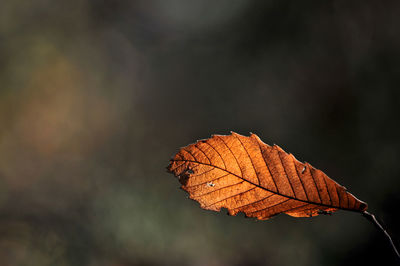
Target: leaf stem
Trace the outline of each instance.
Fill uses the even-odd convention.
[[[398,258],[400,259],[400,255],[399,252],[396,247],[391,237],[388,233],[377,220],[375,216],[372,214],[366,211],[362,212],[362,215],[368,219],[370,221],[378,228],[382,231],[389,240],[392,247]]]

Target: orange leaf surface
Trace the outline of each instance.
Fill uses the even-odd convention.
[[[367,204],[361,201],[347,191],[345,187],[341,186],[325,174],[308,163],[299,162],[292,154],[286,152],[277,145],[270,146],[261,141],[257,135],[253,134],[248,137],[233,133],[227,136],[215,135],[208,139],[199,141],[182,148],[174,157],[166,169],[178,177],[183,189],[189,193],[191,199],[198,201],[203,209],[218,211],[222,208],[226,208],[230,215],[235,215],[239,212],[245,213],[246,217],[255,217],[261,220],[265,220],[277,214],[284,213],[296,217],[307,217],[334,212],[339,209],[360,212],[364,212],[367,208]]]

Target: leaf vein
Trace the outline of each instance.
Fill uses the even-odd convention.
[[[220,179],[229,175],[231,174],[229,173],[226,174],[221,176],[220,176],[214,179],[208,180],[208,181],[193,185],[189,186],[186,186],[186,188],[190,188],[202,185],[204,185],[210,182],[216,181]]]
[[[275,180],[274,179],[273,174],[272,176],[271,170],[270,170],[267,162],[262,151],[260,143],[257,141],[256,141],[258,145],[261,155],[269,173],[277,191],[279,194],[279,190]]]
[[[251,212],[249,212],[249,214],[258,213],[256,212],[266,211],[271,208],[274,207],[275,207],[286,202],[290,200],[293,200],[291,199],[286,199],[282,201],[273,205],[265,207],[265,208]]]
[[[194,147],[200,151],[200,152],[204,154],[204,155],[211,164],[211,160],[210,159],[205,152],[201,149],[200,150],[200,146],[199,148],[197,144],[195,144]]]
[[[242,179],[244,179],[243,171],[240,165],[238,160],[235,155],[231,149],[225,142],[222,137],[218,136],[217,136],[224,144],[228,149],[231,153],[235,160],[241,172]]]
[[[293,156],[292,158],[293,166],[294,166],[296,174],[298,178],[299,179],[302,186],[304,192],[306,196],[307,201],[309,201],[309,199],[307,191],[306,192],[305,187],[303,181],[300,177],[299,172],[298,174],[298,169],[297,169]]]
[[[246,153],[252,165],[253,169],[258,181],[259,186],[261,183],[260,184],[260,179],[258,175],[253,162],[251,157],[243,143],[237,135],[233,134],[240,143],[243,149]]]
[[[223,199],[219,200],[218,201],[208,205],[205,207],[209,207],[216,204],[226,200],[230,198],[232,198],[246,193],[256,188],[257,187],[253,187],[245,191],[232,195]]]
[[[225,169],[227,169],[227,167],[225,161],[222,156],[214,146],[209,143],[208,142],[208,141],[203,142],[208,145],[218,154],[222,161],[224,165]]]
[[[276,194],[273,193],[273,194],[267,196],[259,200],[255,201],[252,202],[247,204],[236,207],[233,209],[237,209],[249,206],[250,205],[258,203],[267,199],[273,196],[278,195]]]
[[[281,159],[280,151],[277,151],[278,157],[281,165],[284,170],[284,171],[286,178],[288,181],[292,191],[295,198],[297,198],[294,188],[291,182],[291,180],[290,180],[284,165],[283,164],[282,157]]]
[[[222,187],[219,188],[203,194],[195,196],[196,198],[200,198],[202,197],[210,194],[221,190],[227,188],[235,186],[244,183],[242,182],[246,182],[243,180],[237,183]]]
[[[312,172],[313,170],[313,169],[310,164],[309,167],[308,166],[310,174],[315,186],[316,190],[317,191],[320,202],[323,203],[322,198],[319,191],[315,178]]]

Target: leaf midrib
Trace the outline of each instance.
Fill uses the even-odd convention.
[[[259,185],[252,182],[248,180],[243,177],[236,174],[220,167],[207,163],[191,160],[172,160],[170,161],[181,162],[188,162],[195,163],[208,166],[213,167],[226,172],[255,186],[262,189],[267,191],[278,195],[284,197],[302,202],[309,204],[317,205],[320,206],[334,208],[342,210],[350,211],[359,213],[362,213],[358,210],[337,206],[329,205],[321,203],[317,203],[305,200],[300,199],[290,196],[271,190]]]

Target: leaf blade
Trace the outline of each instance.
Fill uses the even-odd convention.
[[[246,216],[264,220],[281,213],[285,213],[295,217],[315,216],[323,212],[333,212],[339,209],[361,212],[367,210],[367,204],[359,200],[351,194],[343,187],[330,178],[326,174],[309,164],[298,161],[292,154],[286,153],[283,149],[276,145],[271,146],[266,144],[256,135],[252,134],[248,137],[233,132],[230,136],[214,135],[209,139],[198,141],[180,149],[167,168],[172,173],[179,178],[183,189],[189,193],[189,197],[199,202],[202,208],[210,210],[218,211],[222,208],[227,208],[230,215],[235,215],[239,212],[244,212]]]

